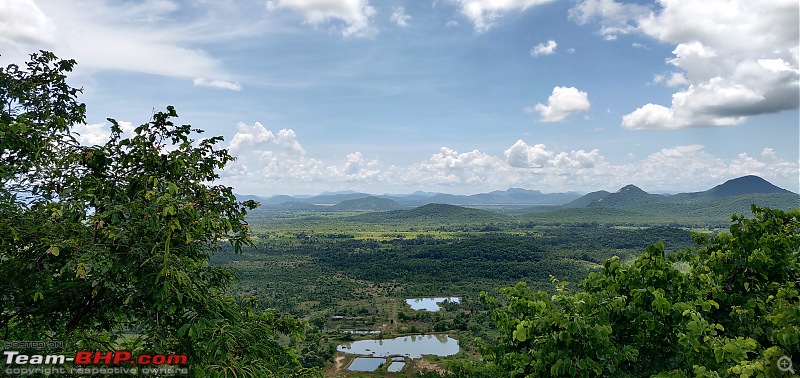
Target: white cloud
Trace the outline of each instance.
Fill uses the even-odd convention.
[[[110,125],[103,123],[97,123],[95,124],[76,124],[71,127],[71,130],[76,139],[80,144],[88,146],[95,145],[103,145],[108,141],[111,135]],[[125,121],[117,121],[122,131],[122,138],[128,138],[133,137],[135,128],[131,122]]]
[[[55,0],[41,0],[36,2],[21,0],[0,1],[0,48],[4,48],[3,60],[19,61],[29,52],[41,49],[52,51],[62,57],[77,60],[77,72],[91,72],[99,70],[110,70],[135,72],[187,79],[204,78],[210,83],[214,82],[231,81],[233,75],[227,73],[218,60],[196,47],[196,43],[216,38],[231,38],[239,34],[239,27],[229,25],[226,32],[220,32],[220,25],[206,20],[198,20],[194,13],[184,12],[184,7],[173,1],[148,1],[135,3],[98,0],[89,0],[77,2],[66,2]]]
[[[405,9],[402,7],[394,7],[392,14],[390,18],[392,22],[399,26],[403,27],[408,26],[408,21],[412,18],[405,13]]]
[[[553,157],[553,152],[547,150],[545,144],[537,144],[534,146],[528,146],[523,140],[518,140],[517,142],[504,152],[507,164],[515,168],[540,168],[548,164],[548,163]]]
[[[380,165],[377,159],[368,159],[358,152],[348,154],[345,162],[340,165],[327,165],[318,159],[308,156],[307,152],[297,139],[297,135],[293,129],[281,129],[275,134],[257,121],[252,126],[241,122],[237,126],[237,131],[228,146],[230,153],[238,159],[224,170],[223,176],[228,179],[244,181],[248,185],[266,180],[274,185],[277,179],[296,190],[296,185],[318,182],[330,185],[339,182],[363,182],[376,179],[382,172],[378,169]]]
[[[517,11],[524,11],[529,8],[535,6],[548,3],[554,0],[451,0],[461,6],[461,13],[472,21],[474,25],[474,29],[479,32],[484,32],[490,29],[496,20],[501,17],[506,13]]]
[[[365,158],[360,152],[355,152],[347,155],[346,161],[343,166],[334,166],[328,167],[327,171],[332,179],[343,179],[350,182],[367,181],[371,181],[378,178],[381,173],[379,169],[380,164],[378,160]]]
[[[541,43],[534,47],[531,51],[531,55],[535,57],[542,55],[549,55],[554,54],[557,46],[557,42],[553,40],[549,40],[545,43]]]
[[[663,149],[650,155],[642,161],[632,163],[617,167],[617,171],[628,176],[630,181],[642,186],[667,189],[696,191],[710,188],[727,180],[749,174],[756,175],[773,182],[788,182],[795,181],[799,171],[797,163],[793,163],[764,155],[765,161],[759,160],[744,153],[738,154],[735,158],[727,159],[716,156],[706,151],[704,145],[696,145],[677,146]],[[794,180],[789,179],[794,176]]]
[[[304,155],[306,150],[302,147],[296,139],[296,135],[294,131],[290,129],[281,129],[278,133],[275,139],[275,143],[284,147],[288,151],[296,155]]]
[[[588,99],[588,94],[573,87],[565,87],[555,86],[546,104],[537,103],[533,108],[526,108],[527,113],[535,111],[539,113],[541,122],[559,122],[565,120],[569,115],[579,112],[590,110],[590,103]]]
[[[600,154],[598,149],[593,149],[588,152],[582,150],[566,152],[566,151],[557,152],[548,150],[544,144],[537,144],[533,146],[528,146],[523,140],[518,140],[515,144],[504,152],[506,158],[506,162],[512,167],[517,168],[536,168],[551,169],[555,168],[584,169],[592,168],[604,161],[604,157]]]
[[[214,88],[231,90],[234,91],[241,91],[241,85],[237,82],[233,82],[222,80],[210,80],[203,78],[194,78],[193,82],[195,86],[206,86]]]
[[[639,32],[660,42],[674,44],[673,57],[666,62],[680,71],[660,79],[670,86],[687,87],[673,95],[671,106],[648,103],[623,117],[622,126],[629,129],[659,128],[664,129],[742,124],[747,117],[798,108],[800,101],[800,67],[798,56],[800,40],[800,4],[792,0],[757,2],[742,0],[660,0],[658,10],[633,4],[623,4],[610,0],[584,0],[570,11],[571,18],[580,24],[599,19],[602,34],[606,36]]]
[[[669,87],[684,86],[689,84],[688,80],[684,74],[680,72],[672,72],[667,76],[662,74],[658,74],[654,75],[652,82],[654,84],[665,84]]]
[[[457,184],[477,185],[504,181],[509,166],[499,158],[477,150],[461,153],[447,147],[442,147],[438,153],[433,155],[426,161],[404,170],[403,176],[407,182],[423,184],[446,184],[450,185]]]
[[[274,140],[274,134],[265,128],[261,123],[257,122],[251,126],[240,122],[237,126],[237,132],[232,139],[228,147],[232,154],[236,154],[242,151],[255,148],[255,147]]]
[[[326,161],[302,147],[294,130],[286,129],[273,133],[259,123],[249,125],[239,123],[237,135],[230,141],[229,150],[239,159],[220,173],[226,183],[235,186],[238,191],[257,194],[317,192],[350,189],[374,193],[425,190],[461,193],[473,193],[513,187],[522,187],[550,192],[560,192],[572,190],[614,190],[631,183],[648,190],[698,191],[708,189],[729,179],[749,174],[758,175],[778,185],[793,189],[800,170],[798,162],[783,160],[771,147],[765,147],[757,157],[742,153],[728,158],[712,155],[700,144],[673,146],[654,151],[641,160],[632,155],[618,163],[609,162],[597,148],[571,149],[552,149],[541,143],[529,144],[522,140],[516,141],[499,156],[477,150],[463,152],[444,146],[428,158],[408,165],[384,167],[376,158],[369,158],[357,151]],[[95,125],[88,129],[99,130]]]
[[[647,15],[650,11],[649,7],[636,4],[627,4],[619,3],[613,0],[584,0],[569,10],[569,18],[580,24],[585,24],[599,18],[601,26],[600,32],[606,40],[615,40],[619,34],[628,34],[636,31],[636,26],[634,21],[640,17]]]
[[[288,9],[300,14],[304,17],[307,22],[313,25],[318,25],[335,20],[339,20],[347,25],[342,31],[342,35],[347,36],[361,37],[373,35],[378,31],[370,25],[373,17],[376,12],[374,7],[370,6],[368,0],[275,0],[273,1],[267,1],[267,9],[271,11],[278,9]]]
[[[30,44],[35,44],[51,42],[54,36],[55,26],[52,19],[47,16],[32,0],[7,0],[0,3],[0,44],[5,44],[18,47]]]
[[[112,133],[110,131],[106,125],[101,123],[99,124],[77,124],[71,127],[73,133],[78,133],[75,136],[78,142],[83,145],[98,145],[105,144]]]

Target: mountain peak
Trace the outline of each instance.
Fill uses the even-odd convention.
[[[646,195],[646,192],[641,189],[633,184],[629,184],[619,189],[616,193],[624,194],[622,193],[628,194],[645,193]]]
[[[731,179],[705,192],[717,198],[721,198],[746,194],[758,194],[781,193],[790,193],[789,191],[778,187],[772,184],[766,180],[758,176],[752,175],[748,175],[737,178]]]

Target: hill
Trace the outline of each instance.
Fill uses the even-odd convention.
[[[401,222],[407,222],[410,224],[440,224],[444,225],[463,224],[486,224],[496,222],[508,222],[510,218],[503,215],[488,211],[445,204],[429,204],[408,210],[397,210],[382,212],[377,212],[352,216],[344,219],[353,222],[358,222],[382,224],[389,224]]]
[[[635,206],[648,206],[663,203],[666,196],[655,194],[650,194],[641,189],[636,186],[631,184],[621,188],[616,192],[597,198],[588,203],[587,207],[594,207],[599,206],[625,208]]]
[[[757,176],[749,175],[729,180],[708,190],[700,192],[687,193],[677,194],[671,197],[675,200],[710,199],[720,199],[749,194],[795,194],[790,191],[776,186],[764,179]]]
[[[331,207],[332,210],[343,211],[359,210],[370,211],[384,211],[400,209],[400,205],[396,202],[390,199],[373,196],[360,198],[343,201]]]
[[[611,194],[610,192],[603,190],[589,193],[561,206],[564,208],[580,208],[588,206],[596,200],[604,198]]]
[[[519,218],[525,222],[540,223],[589,223],[594,222],[608,224],[688,225],[723,226],[729,223],[731,214],[749,214],[751,205],[785,210],[800,207],[800,195],[778,187],[757,176],[746,176],[729,180],[706,191],[671,195],[650,194],[634,185],[627,185],[612,193],[605,191],[592,192],[568,203],[554,208],[549,212],[543,212],[541,207],[523,209],[525,214]]]
[[[457,205],[461,206],[468,205],[478,206],[483,205],[504,205],[515,206],[538,205],[561,205],[577,198],[581,195],[575,192],[559,193],[543,193],[537,190],[514,188],[470,195],[461,195],[425,192],[415,192],[411,194],[395,194],[373,195],[358,192],[348,191],[331,193],[327,192],[314,196],[298,196],[278,195],[267,198],[261,198],[254,196],[236,196],[249,199],[256,199],[264,205],[276,205],[287,202],[302,202],[312,204],[334,205],[346,201],[362,199],[372,197],[381,198],[393,201],[400,207],[410,208],[435,203]]]

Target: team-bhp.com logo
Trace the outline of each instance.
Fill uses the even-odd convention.
[[[55,374],[68,372],[82,374],[138,374],[136,373],[167,375],[179,375],[188,374],[187,361],[187,355],[183,354],[142,354],[135,356],[130,351],[78,351],[73,358],[63,354],[40,355],[36,354],[24,354],[18,351],[3,350],[5,366],[5,373],[26,375],[31,374]],[[72,368],[68,370],[62,366],[68,363],[72,363]]]

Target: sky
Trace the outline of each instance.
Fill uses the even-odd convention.
[[[177,121],[206,131],[198,137],[223,136],[222,146],[238,159],[220,172],[220,182],[245,195],[312,194],[351,189],[375,194],[423,191],[470,194],[516,187],[550,192],[614,190],[631,183],[649,192],[703,191],[730,179],[753,173],[791,191],[800,192],[800,4],[795,0],[675,0],[641,1],[589,0],[203,0],[187,1],[159,0],[4,0],[0,2],[0,65],[25,62],[29,54],[42,49],[78,63],[68,82],[84,90],[79,99],[87,104],[87,124],[72,126],[82,144],[102,144],[109,134],[109,116],[130,129],[147,122],[154,112],[173,104],[180,116]]]

